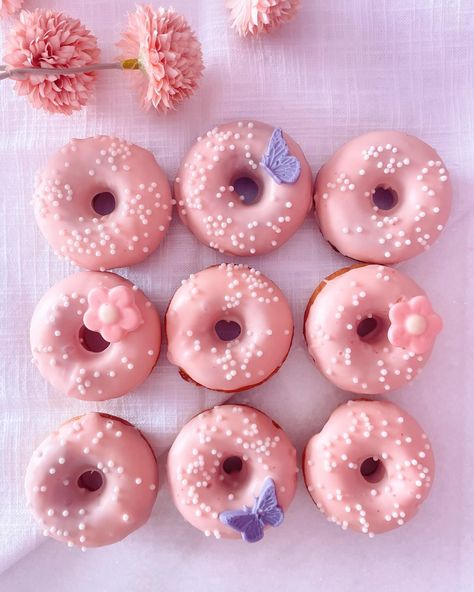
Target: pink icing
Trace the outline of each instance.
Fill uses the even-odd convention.
[[[88,304],[89,306],[84,315],[84,325],[89,329],[100,333],[103,338],[110,342],[117,342],[123,339],[126,334],[137,329],[143,321],[142,315],[136,305],[133,291],[129,286],[121,285],[108,290],[104,288],[95,288],[90,291],[88,295]]]
[[[417,422],[404,411],[391,402],[358,400],[346,403],[335,410],[320,433],[312,437],[306,447],[304,455],[304,476],[308,491],[320,510],[333,522],[345,529],[349,528],[372,536],[401,526],[412,518],[428,494],[434,477],[434,458],[428,438]],[[372,466],[368,475],[364,469],[367,458]]]
[[[157,248],[164,236],[171,220],[171,192],[166,176],[150,151],[115,137],[100,136],[86,139],[72,140],[51,157],[47,166],[37,177],[33,202],[37,221],[42,232],[57,254],[87,269],[100,270],[133,265],[142,261]],[[115,209],[107,215],[100,215],[92,208],[95,195],[110,192],[115,197]]]
[[[57,283],[42,297],[33,314],[30,330],[30,341],[34,361],[42,375],[57,389],[68,396],[86,400],[105,400],[121,396],[132,390],[142,383],[151,372],[159,356],[161,341],[160,319],[154,306],[138,288],[123,278],[113,273],[99,272],[80,272]],[[84,338],[84,325],[95,331],[99,331],[109,344],[104,351],[96,352],[87,350]],[[103,319],[108,320],[113,322],[105,323]]]
[[[90,413],[81,417],[69,420],[48,436],[34,452],[26,471],[26,493],[29,506],[45,535],[65,543],[69,546],[96,547],[111,544],[119,541],[144,524],[149,517],[157,495],[158,473],[155,457],[148,443],[136,428],[118,418],[97,413]],[[98,489],[94,490],[82,486],[81,476],[92,472],[99,476]]]
[[[184,518],[207,536],[213,535],[217,538],[240,538],[240,534],[220,521],[219,514],[226,511],[240,509],[244,506],[251,507],[259,494],[266,479],[274,479],[278,503],[285,513],[294,497],[296,485],[296,451],[283,430],[265,414],[250,407],[238,405],[222,405],[201,413],[186,424],[178,435],[170,450],[168,457],[168,478],[175,505]],[[237,458],[241,463],[241,469],[228,472],[228,460]]]
[[[399,388],[419,374],[430,356],[436,331],[441,326],[431,311],[431,306],[423,290],[410,278],[398,270],[380,265],[367,265],[342,271],[339,276],[327,278],[323,283],[323,288],[309,305],[305,325],[305,334],[309,351],[319,369],[331,381],[342,389],[357,393],[374,394]],[[418,345],[420,338],[392,342],[394,330],[390,325],[390,315],[396,314],[399,305],[409,303],[420,302],[419,297],[427,314],[426,335],[423,341],[423,352],[412,349],[411,345]],[[361,336],[360,332],[364,325],[370,329],[371,322],[373,330]],[[400,336],[397,330],[395,336]]]
[[[183,160],[175,184],[175,193],[181,219],[201,242],[223,253],[242,255],[264,254],[273,250],[285,243],[299,228],[311,207],[311,171],[301,149],[288,135],[283,134],[290,154],[298,159],[301,169],[298,180],[293,183],[278,183],[260,164],[267,149],[275,127],[263,123],[242,121],[223,124],[214,128],[198,139]],[[258,185],[260,199],[255,203],[245,206],[232,185],[239,178],[250,178]]]
[[[396,263],[414,256],[428,249],[440,234],[448,218],[451,205],[451,188],[446,167],[434,149],[415,137],[395,131],[377,131],[360,136],[341,147],[319,171],[315,185],[315,196],[316,212],[323,236],[342,254],[361,261],[377,263]],[[372,197],[377,187],[392,190],[398,201],[388,210],[379,209],[374,203]]]
[[[193,381],[210,389],[222,391],[235,391],[250,388],[266,380],[282,365],[289,351],[293,334],[293,322],[290,307],[284,295],[274,283],[258,271],[244,265],[223,264],[200,271],[184,280],[170,302],[165,321],[168,340],[168,359],[183,370]],[[242,333],[236,338],[227,342],[220,339],[215,328],[220,320],[239,324]]]
[[[430,301],[424,296],[417,296],[407,301],[399,302],[391,307],[389,311],[389,316],[391,323],[388,332],[388,339],[394,346],[406,348],[417,353],[424,353],[432,349],[437,334],[442,330],[442,319],[433,311]]]

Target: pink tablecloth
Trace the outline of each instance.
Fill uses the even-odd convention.
[[[159,454],[166,449],[180,425],[195,411],[223,398],[183,383],[163,355],[153,376],[137,391],[119,400],[97,405],[66,400],[48,387],[29,362],[28,325],[33,306],[46,288],[73,270],[56,259],[35,226],[30,202],[33,174],[49,154],[71,138],[112,132],[151,149],[172,179],[182,155],[196,136],[218,121],[254,117],[283,127],[301,144],[315,172],[336,147],[353,136],[375,128],[395,128],[418,135],[438,149],[452,173],[455,192],[453,215],[442,237],[430,252],[400,266],[426,288],[447,326],[421,379],[392,397],[420,420],[432,438],[438,462],[437,480],[431,496],[415,521],[398,531],[371,541],[328,525],[301,488],[284,528],[257,549],[209,541],[183,523],[163,490],[150,524],[120,545],[95,552],[68,555],[51,541],[0,577],[0,590],[67,589],[162,590],[207,589],[212,585],[229,590],[269,587],[285,589],[314,590],[318,585],[332,591],[351,589],[415,590],[466,591],[473,587],[473,437],[474,406],[471,394],[473,349],[471,309],[472,301],[474,149],[474,6],[472,0],[332,0],[328,2],[304,0],[297,20],[271,37],[242,41],[230,30],[222,0],[175,0],[174,6],[188,17],[202,41],[207,69],[200,92],[177,112],[166,118],[142,113],[120,72],[101,73],[95,98],[87,109],[69,119],[36,112],[24,100],[15,96],[8,82],[0,84],[0,253],[3,275],[0,291],[0,568],[6,568],[38,544],[37,530],[25,508],[22,481],[27,460],[37,442],[61,421],[89,409],[103,409],[131,420],[149,435]],[[256,391],[238,397],[274,414],[301,450],[307,438],[319,429],[334,406],[349,397],[322,379],[308,358],[301,334],[303,309],[316,282],[346,262],[329,248],[318,232],[311,216],[293,240],[274,254],[248,260],[279,283],[290,299],[296,318],[296,339],[288,360],[277,376]],[[122,272],[149,293],[163,315],[167,301],[184,276],[213,262],[226,260],[199,244],[176,219],[164,244],[146,263]],[[106,58],[110,56],[132,0],[26,0],[26,5],[59,7],[82,19],[98,35]]]

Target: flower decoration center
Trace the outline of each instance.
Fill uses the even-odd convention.
[[[109,325],[117,322],[120,316],[119,311],[115,305],[109,303],[105,303],[100,306],[98,313],[98,318],[105,324]]]
[[[408,333],[412,335],[418,336],[424,334],[426,330],[427,326],[427,322],[425,317],[419,314],[413,314],[408,316],[405,322],[405,328]]]

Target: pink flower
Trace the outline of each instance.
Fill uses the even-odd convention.
[[[100,53],[95,37],[76,19],[71,18],[58,11],[38,9],[32,12],[23,11],[6,40],[6,51],[5,62],[11,69],[20,68],[57,68],[82,67],[97,62]],[[56,75],[52,74],[44,75],[33,74],[16,77],[15,90],[20,95],[27,95],[33,106],[54,113],[70,114],[86,104],[91,93],[96,74],[95,72]]]
[[[389,318],[391,322],[388,332],[388,339],[394,346],[405,348],[418,354],[422,354],[430,350],[434,342],[437,335],[442,330],[442,320],[433,310],[430,301],[424,296],[416,296],[407,301],[398,302],[391,307],[389,311]]]
[[[143,107],[148,110],[152,104],[158,111],[165,112],[174,108],[197,89],[197,81],[201,77],[203,69],[201,46],[197,38],[184,18],[170,9],[159,8],[155,11],[151,6],[138,6],[135,12],[128,15],[128,25],[117,45],[122,51],[120,58],[124,63],[136,61],[136,68],[142,72],[130,72],[139,91]],[[124,65],[125,69],[130,69],[130,65]]]
[[[104,339],[109,342],[118,342],[128,333],[137,329],[143,321],[141,313],[135,303],[134,293],[132,289],[126,286],[117,286],[111,289],[101,288],[95,288],[90,291],[88,295],[88,308],[84,315],[83,323],[89,329],[93,331],[99,332]]]
[[[236,29],[240,36],[246,36],[247,34],[256,35],[264,32],[268,32],[293,18],[299,8],[300,0],[227,0],[227,5],[231,12],[232,27]]]
[[[0,17],[5,17],[9,15],[13,14],[20,9],[22,5],[24,0],[0,0]]]

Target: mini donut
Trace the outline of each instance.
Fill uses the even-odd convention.
[[[34,362],[45,379],[58,390],[70,397],[91,401],[102,401],[121,396],[140,385],[151,372],[158,359],[161,343],[161,331],[159,315],[144,293],[129,281],[113,273],[105,272],[79,272],[60,281],[47,291],[35,308],[30,326],[30,342]]]
[[[175,194],[181,220],[201,242],[223,253],[245,256],[268,253],[285,243],[302,224],[312,204],[312,178],[310,168],[300,147],[285,133],[279,128],[258,122],[241,122],[222,124],[198,139],[184,159],[175,182]]]
[[[344,530],[348,528],[373,536],[396,528],[411,520],[429,493],[434,477],[434,458],[428,438],[416,421],[399,407],[387,401],[355,400],[339,406],[332,414],[320,433],[312,437],[306,446],[303,457],[303,470],[306,486],[313,500],[329,521],[340,525]]]
[[[171,219],[172,203],[168,180],[150,151],[115,137],[98,136],[85,139],[74,139],[52,156],[46,167],[36,178],[33,202],[36,219],[42,233],[58,255],[86,269],[101,270],[134,265],[142,261],[157,248],[166,233]]]
[[[120,418],[94,412],[69,420],[48,436],[35,451],[29,463],[26,474],[26,493],[29,506],[45,535],[65,543],[70,547],[79,546],[83,548],[104,546],[118,542],[140,527],[148,520],[156,498],[158,485],[158,471],[155,456],[149,444],[137,428]]]
[[[294,329],[290,307],[281,290],[270,280],[258,271],[241,264],[220,264],[191,275],[174,294],[167,311],[165,321],[169,361],[179,367],[182,377],[214,391],[233,392],[248,389],[265,381],[277,371],[286,359],[291,345]]]
[[[450,213],[452,192],[446,166],[434,149],[416,137],[395,131],[375,131],[356,138],[341,147],[320,170],[316,179],[314,197],[317,217],[324,238],[342,254],[360,261],[372,263],[395,263],[411,258],[428,249],[443,229]]]
[[[167,469],[170,488],[175,505],[185,520],[208,536],[212,535],[216,538],[241,538],[247,542],[256,542],[262,538],[266,528],[279,526],[295,494],[297,469],[296,462],[296,450],[281,427],[265,414],[251,407],[239,405],[222,405],[203,412],[191,419],[181,430],[169,451]]]
[[[410,278],[398,270],[380,265],[360,265],[342,269],[326,278],[313,293],[306,309],[304,331],[309,351],[317,366],[328,379],[341,389],[357,393],[374,394],[399,388],[417,376],[429,359],[436,337],[442,327],[442,320],[433,310],[431,304],[424,291]]]

